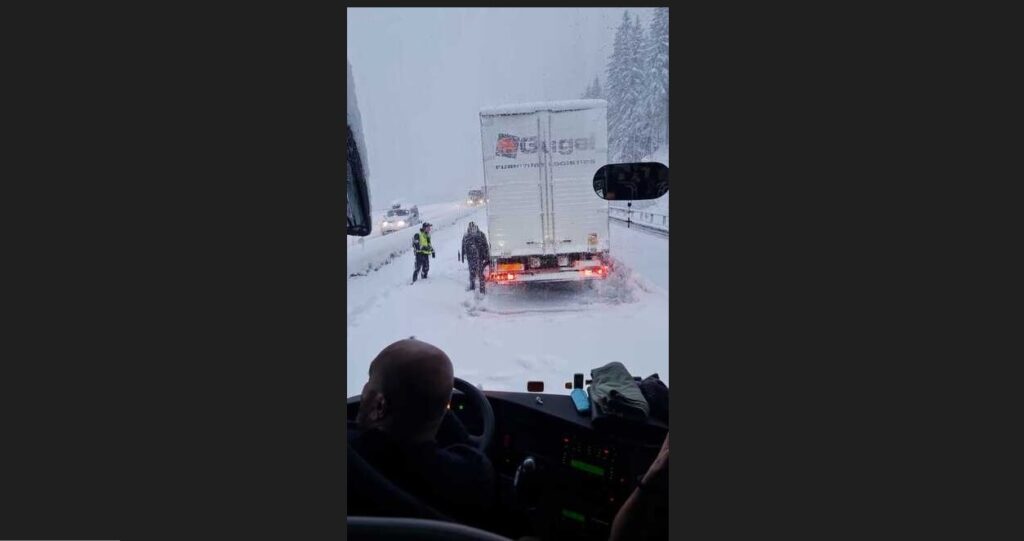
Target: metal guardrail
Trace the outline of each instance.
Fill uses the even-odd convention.
[[[627,220],[614,217],[609,217],[609,220],[623,227],[627,227],[657,236],[669,238],[669,230],[647,225],[640,222],[627,222]]]
[[[669,217],[666,213],[652,212],[641,210],[634,210],[615,207],[609,207],[609,217],[612,218],[651,226],[668,231],[669,227]]]

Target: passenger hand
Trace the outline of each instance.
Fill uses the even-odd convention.
[[[660,450],[657,456],[642,479],[642,483],[646,484],[657,481],[667,480],[662,478],[667,475],[669,462],[669,435],[667,433],[666,437]]]

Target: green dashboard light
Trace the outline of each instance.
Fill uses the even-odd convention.
[[[585,517],[581,514],[565,509],[562,510],[562,515],[567,518],[580,522],[585,522]]]
[[[604,475],[604,468],[586,463],[575,459],[570,461],[570,464],[572,467],[591,474],[602,476]]]

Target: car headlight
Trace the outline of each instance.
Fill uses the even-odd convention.
[[[402,226],[406,225],[405,224],[405,222],[403,221],[399,221],[397,225]]]
[[[386,221],[385,221],[382,223],[382,227],[385,227],[389,225],[390,224]]]

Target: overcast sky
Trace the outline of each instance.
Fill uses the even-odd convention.
[[[616,29],[626,8],[348,8],[347,55],[351,64],[368,152],[372,206],[378,210],[396,198],[419,205],[463,198],[468,190],[483,184],[478,113],[481,107],[520,102],[577,99],[597,74],[605,85],[605,69]],[[650,8],[628,8],[646,29],[651,18]]]

